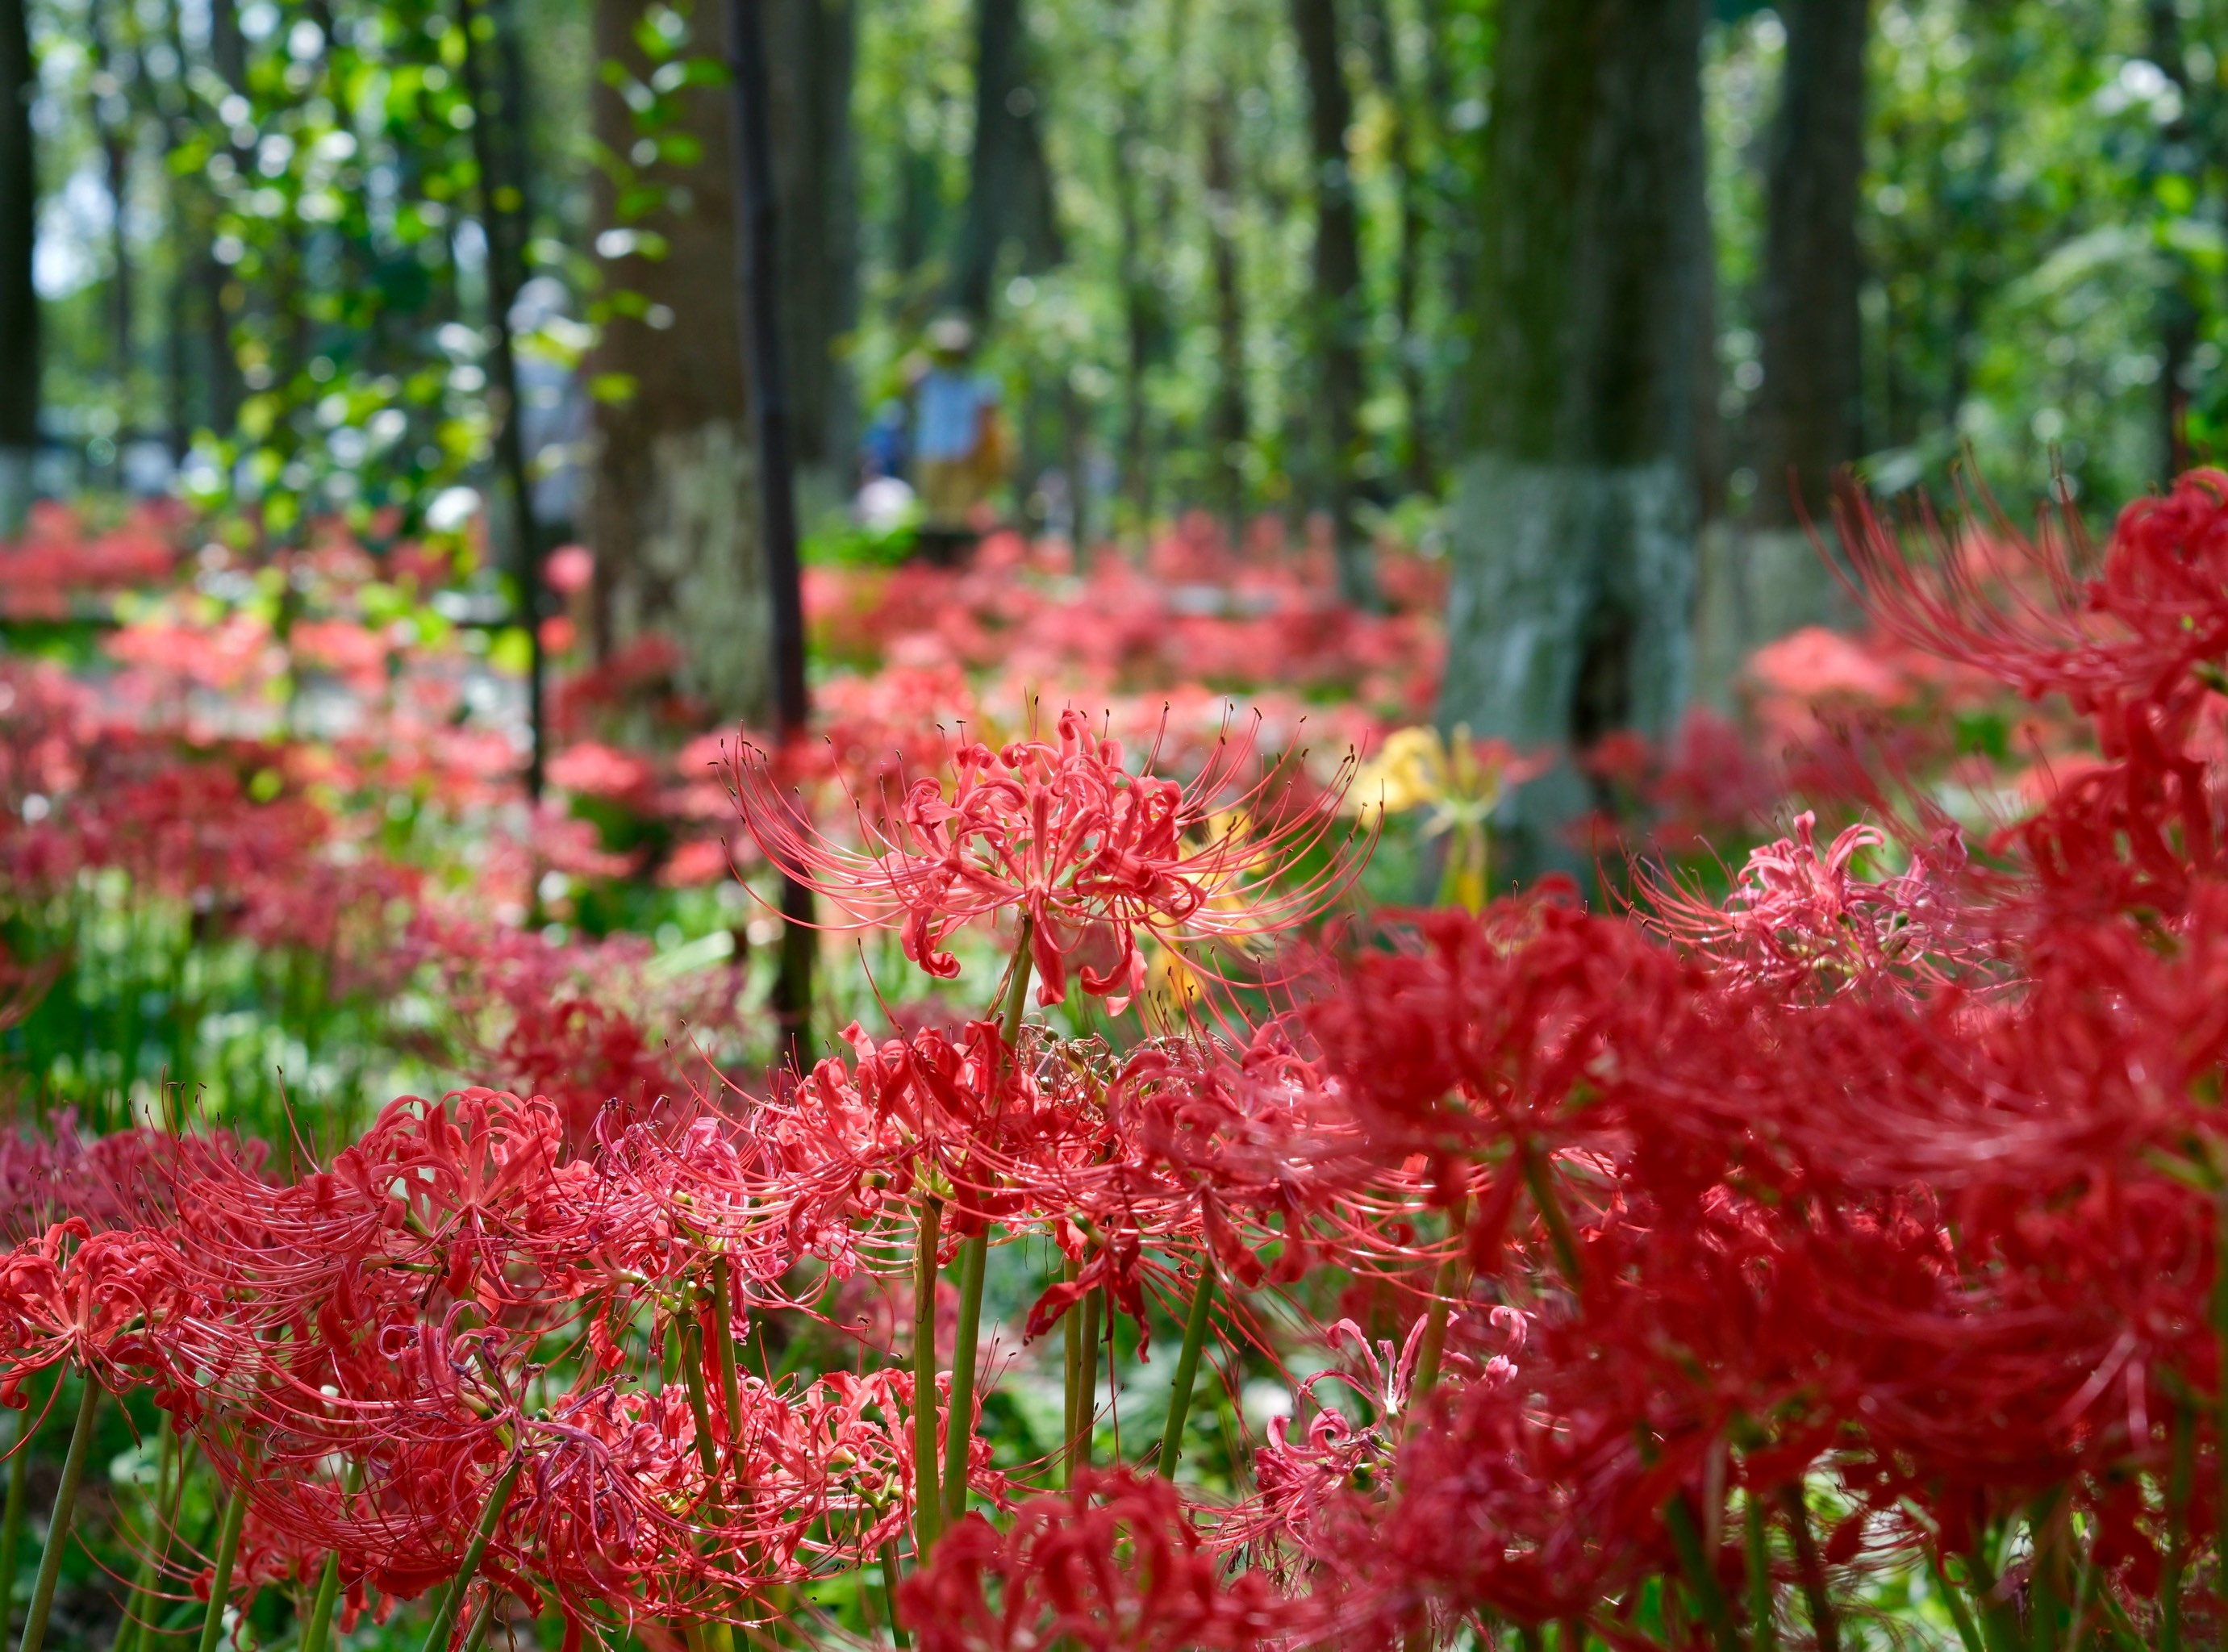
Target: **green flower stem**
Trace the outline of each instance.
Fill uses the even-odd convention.
[[[204,1614],[198,1652],[214,1652],[222,1634],[224,1612],[228,1600],[231,1578],[239,1547],[247,1501],[244,1487],[229,1491],[218,1527],[210,1591]]]
[[[1720,1652],[1740,1652],[1741,1640],[1733,1622],[1730,1607],[1683,1492],[1674,1495],[1663,1508],[1662,1515],[1695,1604]]]
[[[523,1464],[523,1457],[515,1454],[493,1489],[455,1576],[445,1589],[420,1652],[445,1652],[455,1628],[456,1619],[511,1495]]]
[[[960,1252],[960,1291],[943,1474],[943,1524],[946,1528],[957,1523],[966,1511],[970,1487],[975,1402],[974,1388],[989,1235],[987,1229],[965,1239]]]
[[[909,1646],[909,1636],[899,1620],[895,1592],[895,1583],[898,1569],[898,1559],[895,1543],[885,1542],[880,1551],[880,1580],[882,1607],[889,1621],[895,1646],[902,1651]]]
[[[2166,1491],[2167,1540],[2160,1588],[2159,1652],[2180,1652],[2182,1638],[2182,1589],[2186,1561],[2186,1511],[2193,1488],[2194,1461],[2194,1419],[2186,1403],[2177,1405],[2172,1422],[2171,1466]]]
[[[1828,1595],[1824,1571],[1812,1534],[1802,1487],[1799,1482],[1782,1487],[1779,1495],[1782,1508],[1789,1526],[1796,1556],[1798,1573],[1810,1615],[1819,1652],[1840,1652],[1838,1622]]]
[[[1463,1257],[1458,1251],[1442,1260],[1434,1277],[1432,1299],[1427,1309],[1425,1326],[1411,1383],[1409,1402],[1412,1413],[1433,1391],[1441,1372],[1452,1300],[1462,1281]],[[1447,1217],[1450,1237],[1460,1239],[1466,1221],[1467,1200],[1465,1194],[1450,1207]],[[1575,1289],[1576,1275],[1568,1275]],[[1552,1203],[1552,1188],[1546,1195]]]
[[[1550,1156],[1536,1139],[1527,1138],[1521,1153],[1521,1170],[1527,1188],[1547,1230],[1551,1250],[1567,1284],[1574,1293],[1580,1290],[1582,1276],[1581,1258],[1575,1235],[1556,1192]]]
[[[67,1546],[76,1498],[83,1476],[102,1389],[89,1370],[82,1374],[82,1394],[53,1508],[47,1539],[21,1640],[19,1652],[41,1652],[64,1552]]]
[[[680,1358],[695,1431],[695,1445],[701,1466],[716,1495],[720,1479],[717,1450],[707,1398],[698,1325],[692,1303],[682,1317]]]
[[[1744,1499],[1751,1652],[1773,1652],[1777,1643],[1775,1599],[1770,1568],[1766,1512],[1752,1490]]]
[[[727,1256],[715,1256],[713,1265],[713,1285],[714,1326],[718,1344],[718,1359],[727,1427],[731,1475],[737,1471],[733,1455],[739,1450],[742,1431],[742,1414],[732,1315],[731,1271]]]
[[[492,1621],[496,1596],[492,1590],[486,1594],[475,1613],[462,1649],[462,1652],[477,1652],[483,1644]]]
[[[4,1511],[0,1516],[0,1630],[11,1622],[22,1529],[25,1521],[30,1452],[37,1419],[35,1399],[18,1416],[15,1447],[10,1463]]]
[[[1080,1303],[1072,1305],[1063,1317],[1065,1348],[1065,1409],[1059,1450],[1060,1483],[1065,1486],[1072,1482],[1072,1470],[1067,1459],[1077,1431],[1077,1417],[1083,1359],[1084,1326]],[[1062,1268],[1062,1281],[1072,1284],[1079,1275],[1079,1264],[1064,1259]]]
[[[2228,1183],[2214,1191],[2216,1265],[2211,1305],[2212,1325],[2219,1357],[2219,1378],[2214,1399],[2218,1482],[2218,1508],[2228,1511]],[[2228,1613],[2228,1556],[2224,1558],[2219,1572],[2218,1585],[2224,1613]]]
[[[1928,1559],[1931,1575],[1966,1652],[1985,1652],[1983,1641],[1962,1591],[1950,1582],[1937,1554],[1930,1552]]]
[[[144,1644],[148,1637],[147,1617],[152,1610],[152,1594],[163,1547],[161,1540],[163,1512],[168,1502],[168,1492],[177,1443],[168,1412],[159,1416],[157,1476],[149,1502],[150,1517],[148,1548],[142,1559],[112,1652],[130,1652],[134,1644]],[[304,1642],[302,1652],[320,1652]]]
[[[925,1562],[940,1531],[937,1437],[937,1322],[938,1253],[940,1244],[941,1201],[932,1194],[924,1197],[918,1219],[914,1260],[913,1399],[915,1489],[915,1562]]]
[[[974,1386],[979,1356],[979,1339],[989,1238],[988,1227],[964,1240],[960,1255],[959,1300],[942,1483],[942,1526],[956,1524],[966,1510],[970,1476],[970,1463],[974,1428]],[[1033,917],[1025,912],[1021,918],[1015,947],[1008,971],[1001,1031],[1008,1062],[1022,1026],[1032,971]]]
[[[336,1549],[326,1557],[311,1610],[299,1642],[298,1652],[324,1652],[338,1591],[341,1556]],[[351,1459],[345,1472],[343,1483],[344,1497],[354,1495],[361,1484],[361,1467]]]
[[[1202,1263],[1200,1278],[1193,1297],[1170,1392],[1168,1416],[1156,1470],[1162,1478],[1174,1479],[1182,1447],[1184,1429],[1215,1294],[1216,1282],[1211,1261]]]
[[[1068,1451],[1068,1482],[1072,1485],[1079,1470],[1091,1466],[1096,1414],[1096,1393],[1101,1322],[1101,1291],[1093,1289],[1080,1304],[1083,1315],[1077,1400]]]
[[[2015,1607],[1999,1592],[1997,1577],[1984,1553],[1987,1540],[1983,1537],[1964,1558],[1974,1591],[1981,1604],[1980,1627],[1987,1652],[2020,1652],[2025,1640]]]

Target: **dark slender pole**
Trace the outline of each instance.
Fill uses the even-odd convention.
[[[742,297],[747,371],[759,446],[765,558],[770,586],[776,733],[784,750],[804,737],[810,718],[789,402],[782,351],[777,253],[778,205],[773,178],[761,0],[729,0],[729,36],[744,288]],[[773,1003],[792,1063],[800,1073],[807,1068],[813,945],[813,903],[809,887],[784,877],[782,895],[784,934]]]
[[[528,688],[531,741],[524,778],[529,797],[538,801],[542,790],[545,742],[540,528],[535,515],[523,439],[522,412],[509,317],[522,279],[522,244],[519,234],[523,186],[497,163],[494,121],[522,118],[522,109],[491,109],[474,27],[483,10],[474,0],[458,0],[458,22],[464,31],[463,74],[472,114],[472,145],[481,221],[486,244],[487,291],[491,334],[490,380],[502,402],[496,445],[496,464],[512,502],[512,565],[521,620],[529,637]],[[487,13],[492,29],[496,22],[491,9]]]

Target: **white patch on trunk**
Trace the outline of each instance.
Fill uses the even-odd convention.
[[[1474,735],[1502,737],[1522,752],[1566,752],[1586,637],[1604,609],[1620,614],[1628,639],[1626,724],[1655,739],[1674,730],[1689,691],[1695,555],[1693,492],[1684,467],[1669,458],[1636,466],[1532,464],[1489,454],[1473,455],[1461,468],[1450,515],[1454,565],[1448,618],[1448,660],[1439,719],[1444,725],[1466,724]],[[1509,828],[1530,840],[1519,858],[1535,867],[1577,859],[1562,832],[1592,801],[1585,780],[1567,760],[1514,797],[1504,810]]]
[[[656,438],[650,449],[651,484],[643,491],[643,518],[637,525],[637,569],[627,569],[611,593],[613,631],[624,640],[653,630],[670,637],[682,650],[679,686],[704,700],[720,719],[759,719],[769,701],[771,601],[766,589],[755,456],[739,423],[723,420]]]
[[[1726,714],[1737,709],[1743,669],[1755,650],[1808,626],[1849,629],[1860,617],[1854,603],[1821,555],[1809,532],[1799,528],[1748,529],[1718,522],[1706,528],[1700,541],[1694,642],[1694,694],[1700,702]]]

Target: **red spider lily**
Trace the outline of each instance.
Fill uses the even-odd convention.
[[[1128,1240],[1110,1245],[1082,1278],[1047,1292],[1031,1316],[1032,1335],[1044,1328],[1067,1301],[1141,1245],[1204,1252],[1216,1269],[1249,1290],[1272,1275],[1257,1252],[1273,1242],[1280,1246],[1272,1272],[1278,1281],[1296,1280],[1325,1254],[1360,1269],[1389,1254],[1412,1264],[1419,1252],[1405,1234],[1409,1220],[1423,1206],[1421,1187],[1402,1167],[1391,1166],[1339,1086],[1292,1046],[1290,1028],[1271,1024],[1236,1049],[1206,1035],[1145,1043],[1126,1058],[1104,1089],[1105,1138],[1089,1164],[1071,1166],[1047,1211],[1085,1214],[1101,1234]],[[1136,1294],[1129,1280],[1117,1279],[1117,1296]]]
[[[1188,1517],[1172,1485],[1123,1471],[1085,1471],[1070,1495],[1034,1497],[1018,1508],[1010,1530],[999,1534],[978,1515],[970,1515],[944,1536],[929,1565],[900,1586],[899,1611],[922,1652],[1012,1652],[1061,1643],[1099,1652],[1245,1652],[1291,1636],[1303,1609],[1278,1597],[1258,1573],[1225,1581],[1220,1566]]]
[[[135,1230],[92,1232],[82,1219],[72,1218],[0,1258],[0,1404],[21,1405],[24,1380],[35,1373],[65,1362],[116,1393],[150,1381],[175,1395],[189,1373],[221,1364],[222,1354],[197,1334],[200,1307],[175,1245],[162,1235]]]
[[[2009,562],[2046,580],[2052,600],[2007,599],[1985,590],[1973,572],[1974,547],[1935,539],[1938,555],[1930,568],[1908,557],[1892,533],[1856,503],[1845,514],[1845,539],[1864,582],[1866,601],[1879,623],[1930,651],[1975,667],[2032,697],[2062,692],[2091,724],[2106,760],[2076,777],[2020,835],[2046,894],[2095,911],[2180,907],[2192,871],[2218,871],[2221,809],[2215,774],[2222,746],[2218,688],[2228,654],[2228,599],[2224,599],[2223,568],[2228,566],[2228,473],[2196,470],[2181,477],[2166,497],[2134,503],[2120,516],[2097,579],[2077,584],[2058,536],[2032,547],[2011,535]]]
[[[725,1158],[656,1168],[662,1150],[643,1138],[638,1148],[648,1178],[667,1177],[688,1208],[675,1217],[731,1258],[747,1279],[771,1287],[800,1255],[819,1256],[842,1276],[862,1265],[894,1271],[918,1200],[932,1195],[949,1204],[944,1235],[952,1244],[996,1222],[1015,1226],[1066,1213],[1061,1191],[1099,1152],[1105,1130],[1092,1075],[1053,1050],[1039,1058],[1033,1032],[1010,1053],[996,1023],[977,1021],[956,1042],[934,1029],[876,1045],[855,1025],[845,1031],[855,1060],[823,1060],[810,1074],[749,1104]]]
[[[1460,1151],[1477,1143],[1477,1131],[1535,1149],[1585,1134],[1597,1116],[1602,1086],[1630,1072],[1619,1059],[1623,1049],[1676,1041],[1680,1027],[1702,1014],[1704,976],[1651,942],[1637,926],[1579,912],[1566,889],[1550,888],[1533,896],[1495,904],[1476,918],[1455,911],[1419,914],[1392,932],[1399,950],[1355,957],[1334,986],[1317,993],[1303,1008],[1302,1020],[1322,1047],[1327,1068],[1346,1085],[1386,1150]],[[1450,1199],[1457,1187],[1444,1175],[1438,1195]]]
[[[742,818],[770,861],[864,925],[900,925],[906,955],[931,976],[952,979],[960,968],[947,943],[960,925],[1008,911],[1027,918],[1040,1005],[1065,1000],[1071,961],[1098,932],[1110,934],[1117,954],[1104,969],[1082,964],[1079,984],[1118,1011],[1145,983],[1140,930],[1174,948],[1188,940],[1243,940],[1288,932],[1325,907],[1359,872],[1360,856],[1331,853],[1323,869],[1280,890],[1277,876],[1309,855],[1334,847],[1335,810],[1285,808],[1294,776],[1281,764],[1245,785],[1252,744],[1221,742],[1200,775],[1188,785],[1154,774],[1152,753],[1137,773],[1125,769],[1118,745],[1095,737],[1083,713],[1062,711],[1057,743],[1019,740],[997,751],[975,742],[953,753],[957,779],[949,796],[933,780],[919,779],[892,812],[895,826],[887,835],[856,810],[861,849],[846,848],[818,833],[780,788],[771,758],[745,747],[730,772]]]
[[[1886,844],[1880,829],[1860,823],[1843,829],[1822,855],[1815,841],[1815,815],[1807,810],[1795,820],[1796,834],[1752,851],[1722,910],[1659,878],[1649,878],[1647,921],[1709,958],[1725,980],[1747,983],[1792,1002],[1812,1002],[1843,990],[1915,990],[1920,985],[1939,986],[1985,962],[1988,951],[1968,933],[1952,881],[1964,864],[1964,847],[1954,826],[1943,831],[1932,850],[1915,853],[1905,872],[1879,881],[1862,878],[1853,868],[1860,855]]]

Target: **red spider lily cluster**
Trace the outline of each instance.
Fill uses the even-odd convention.
[[[2093,749],[2014,816],[1990,820],[1883,735],[1865,818],[1821,824],[1819,796],[1707,896],[1692,868],[1645,872],[1629,910],[1553,884],[1469,911],[1347,916],[1363,842],[1341,823],[1339,778],[1208,743],[1138,760],[1079,712],[1000,744],[953,740],[948,773],[893,760],[830,828],[792,790],[819,760],[743,751],[728,767],[743,833],[766,859],[979,1007],[956,1024],[844,1029],[829,1056],[751,1091],[677,1067],[592,978],[453,914],[412,918],[413,961],[499,1015],[476,1049],[521,1084],[395,1103],[339,1151],[286,1163],[222,1136],[22,1138],[0,1154],[16,1247],[0,1258],[0,1398],[26,1403],[67,1371],[101,1394],[147,1394],[208,1463],[237,1510],[213,1554],[166,1551],[174,1592],[313,1589],[341,1619],[426,1601],[433,1649],[471,1647],[509,1600],[587,1635],[823,1638],[899,1626],[932,1652],[1047,1649],[1842,1646],[1890,1592],[1974,1649],[2212,1643],[2228,1623],[2228,475],[2199,471],[2124,513],[2087,580],[2048,536],[2025,564],[1946,535],[1926,557],[1861,511],[1848,524],[1880,635],[1843,650],[1809,641],[1759,669],[1825,671],[1878,705],[2027,696],[2040,728],[2088,727]],[[1281,1360],[1287,1399],[1226,1486],[1188,1473],[1200,1413]],[[1103,1460],[1124,1322],[1172,1380],[1160,1437]],[[1050,1452],[1015,1452],[984,1402],[1009,1377],[1066,1400]],[[787,1361],[878,1291],[912,1335],[859,1336],[855,1370]],[[639,801],[665,786],[654,768],[587,753],[567,771],[582,791]],[[816,1614],[814,1590],[872,1572],[889,1604],[853,1623]],[[1021,1284],[1017,1348],[983,1342],[990,1272]],[[15,772],[53,759],[27,734]]]

